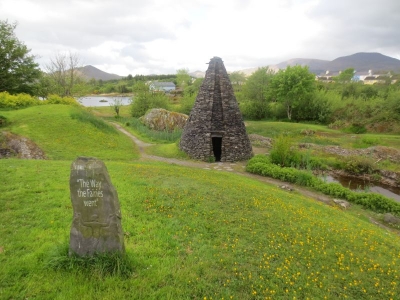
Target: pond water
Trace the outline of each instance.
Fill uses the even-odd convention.
[[[120,100],[122,105],[128,105],[132,102],[132,97],[128,97],[114,96],[115,97],[107,96],[84,96],[86,97],[81,97],[77,99],[78,102],[87,107],[104,106],[109,106],[113,104],[115,100]]]
[[[384,185],[380,184],[379,186],[374,183],[360,179],[356,178],[352,178],[343,176],[333,176],[329,175],[322,178],[327,182],[336,182],[341,184],[342,186],[350,188],[352,190],[363,192],[372,192],[383,195],[389,198],[391,198],[400,203],[400,188]]]

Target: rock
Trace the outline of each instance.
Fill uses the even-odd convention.
[[[292,191],[295,190],[291,187],[287,185],[283,185],[279,186],[280,188],[288,191]]]
[[[351,206],[351,205],[348,201],[340,199],[333,199],[334,202],[344,209],[346,209]]]
[[[7,158],[15,156],[22,159],[46,159],[44,151],[39,148],[34,142],[27,138],[19,136],[9,132],[2,132],[0,135],[0,140],[4,140],[0,145],[0,158]]]
[[[73,219],[70,234],[70,246],[69,251],[70,255],[75,254],[79,256],[93,255],[99,253],[124,252],[123,232],[121,222],[121,215],[120,206],[117,193],[111,182],[107,169],[103,162],[95,158],[83,157],[79,157],[71,164],[70,183],[70,192],[73,209]]]
[[[153,130],[162,131],[173,131],[176,129],[182,129],[186,123],[188,117],[187,115],[175,112],[171,112],[164,109],[152,109],[147,112],[144,116],[139,119],[144,125]]]
[[[384,213],[384,222],[392,224],[400,224],[400,218],[399,218],[395,216],[390,213],[386,213],[385,215]]]

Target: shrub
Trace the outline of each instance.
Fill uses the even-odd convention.
[[[352,125],[344,129],[345,132],[350,133],[358,134],[362,134],[367,132],[367,130],[364,125],[360,124],[352,124]]]
[[[18,109],[27,107],[35,105],[41,104],[40,100],[27,94],[21,94],[11,95],[7,92],[1,92],[0,95],[0,109]]]
[[[194,105],[196,98],[197,94],[195,93],[191,95],[188,95],[186,94],[181,98],[180,103],[181,103],[180,107],[179,112],[189,115]]]
[[[156,108],[163,108],[168,110],[169,107],[168,102],[168,97],[164,93],[158,92],[151,92],[144,91],[137,93],[131,106],[131,115],[136,118],[143,116],[149,109]]]
[[[7,118],[1,115],[0,116],[0,127],[3,127],[7,126],[8,122]]]
[[[275,140],[272,148],[270,152],[270,158],[272,163],[279,165],[283,167],[286,166],[286,167],[299,165],[301,158],[297,151],[293,150],[292,145],[293,145],[292,141],[290,137],[281,135]]]
[[[258,101],[246,101],[242,103],[241,102],[240,109],[244,118],[252,120],[261,120],[266,118],[269,114],[269,107],[266,103]]]
[[[72,105],[76,105],[76,106],[80,105],[76,100],[75,98],[71,97],[61,97],[57,95],[49,95],[47,99],[43,101],[43,104],[57,104]]]
[[[352,174],[357,175],[365,174],[369,174],[374,173],[375,169],[372,162],[366,158],[365,157],[355,156],[350,156],[346,158],[345,157],[343,168],[346,171]]]
[[[400,216],[400,203],[385,197],[385,196],[373,193],[363,193],[355,192],[337,183],[326,183],[322,180],[314,176],[310,173],[292,168],[282,168],[271,163],[267,157],[261,155],[257,155],[250,159],[246,167],[246,171],[252,173],[270,177],[304,186],[310,187],[318,191],[331,196],[344,199],[376,212],[383,213],[389,212]]]

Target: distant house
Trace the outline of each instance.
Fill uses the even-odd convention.
[[[364,81],[364,84],[371,84],[381,83],[385,83],[386,78],[384,76],[376,75],[371,75],[373,76],[368,76],[364,78],[363,83]]]
[[[175,90],[176,88],[175,84],[172,82],[151,82],[149,86],[150,90],[153,91],[162,91],[168,93]]]
[[[316,80],[318,81],[325,82],[329,82],[329,83],[334,81],[333,78],[333,76],[316,76]]]

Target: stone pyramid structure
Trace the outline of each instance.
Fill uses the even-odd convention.
[[[233,89],[222,59],[218,57],[213,57],[210,61],[205,77],[188,120],[184,128],[180,143],[180,149],[187,153],[192,158],[207,161],[213,160],[222,162],[227,161],[231,162],[236,161],[246,160],[252,157],[252,149]]]

